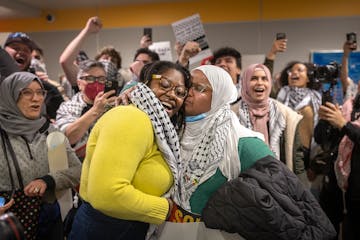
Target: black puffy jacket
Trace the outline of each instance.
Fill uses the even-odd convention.
[[[254,166],[241,173],[239,177],[222,185],[213,195],[209,200],[203,211],[202,216],[206,226],[210,228],[214,228],[224,230],[232,233],[236,232],[248,240],[254,239],[258,240],[263,239],[282,239],[286,240],[307,239],[315,240],[328,239],[332,239],[337,235],[333,226],[310,191],[306,190],[295,174],[290,171],[285,165],[271,156],[268,156],[257,161]]]

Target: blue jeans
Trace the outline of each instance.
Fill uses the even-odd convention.
[[[105,240],[109,239],[114,240],[144,240],[149,226],[149,224],[142,222],[126,220],[119,219],[108,216],[95,209],[88,203],[84,202],[79,208],[77,212],[73,222],[72,229],[69,235],[69,240]]]

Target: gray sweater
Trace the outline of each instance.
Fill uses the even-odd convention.
[[[46,132],[41,133],[37,133],[32,141],[28,142],[24,137],[8,134],[9,138],[17,158],[19,164],[24,186],[33,180],[39,178],[44,178],[48,186],[44,199],[50,201],[55,200],[54,190],[61,190],[74,187],[78,185],[80,180],[81,167],[81,163],[70,146],[68,141],[66,140],[68,162],[69,168],[64,170],[58,171],[54,173],[49,173],[48,154],[48,150],[46,140],[48,133],[52,132],[57,130],[51,125],[50,125]],[[8,165],[4,153],[1,140],[0,138],[1,145],[0,150],[0,192],[5,191],[11,191],[12,189],[8,167]],[[16,188],[20,187],[13,162],[13,160],[8,150],[7,150],[13,177],[15,182]],[[53,186],[49,186],[48,182],[52,183]]]

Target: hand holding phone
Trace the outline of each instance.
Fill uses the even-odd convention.
[[[116,92],[108,97],[116,96],[118,88],[118,81],[106,81],[105,84],[104,93],[108,92],[112,90],[116,90],[114,91]]]
[[[273,43],[270,54],[276,54],[278,52],[285,52],[287,47],[287,43],[286,34],[282,32],[278,32],[280,33],[276,33],[276,39]]]
[[[286,39],[286,33],[276,33],[276,40]]]
[[[143,30],[143,34],[144,36],[148,36],[150,41],[152,41],[152,28],[144,28]]]
[[[350,49],[353,51],[357,49],[357,36],[355,32],[351,32],[346,34],[346,38],[347,42],[351,45]]]
[[[13,198],[12,198],[7,202],[6,203],[6,198],[1,196],[0,199],[0,215],[4,214],[7,210],[11,208],[11,207],[15,202]]]

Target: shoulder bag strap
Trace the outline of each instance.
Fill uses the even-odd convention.
[[[2,146],[5,158],[7,162],[9,173],[11,184],[14,191],[15,187],[14,180],[12,175],[9,161],[6,148],[4,136],[2,128],[0,131],[1,135],[2,142]]]
[[[22,175],[21,174],[20,169],[16,156],[9,139],[7,134],[2,128],[1,131],[1,135],[3,144],[4,152],[5,156],[7,160],[11,178],[13,187],[14,187],[14,182],[11,174],[10,165],[9,158],[8,160],[7,153],[5,144],[5,142],[9,150],[11,156],[13,160],[17,175],[19,182],[20,188],[22,189],[24,188]]]

